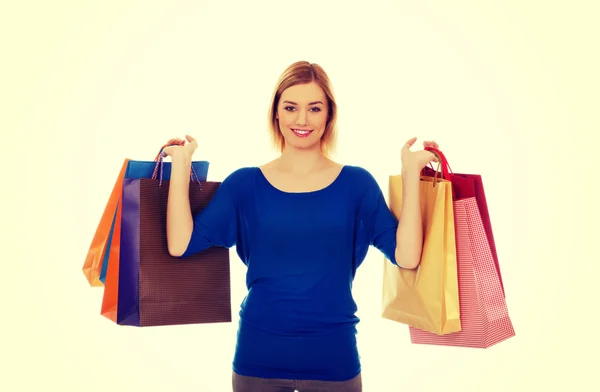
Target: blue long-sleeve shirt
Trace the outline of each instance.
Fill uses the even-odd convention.
[[[247,167],[236,170],[223,181],[209,205],[195,217],[192,236],[184,257],[212,246],[229,247],[236,246],[237,253],[247,268],[246,283],[249,292],[241,305],[237,345],[232,369],[241,375],[272,378],[347,380],[357,375],[361,368],[356,342],[357,307],[351,293],[354,276],[371,245],[377,248],[394,264],[398,221],[388,208],[381,190],[373,176],[361,167],[346,165],[332,184],[320,190],[300,193],[288,193],[273,187],[258,167]]]

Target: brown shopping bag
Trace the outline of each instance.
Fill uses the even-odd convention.
[[[123,185],[122,199],[119,205],[118,218],[114,237],[119,239],[117,257],[109,262],[102,304],[101,314],[117,324],[139,327],[205,323],[230,322],[232,317],[230,298],[230,268],[229,249],[222,247],[212,247],[182,259],[169,255],[165,228],[168,196],[170,183],[168,171],[156,170],[149,177],[133,171],[126,173]],[[221,182],[201,181],[192,176],[189,187],[189,196],[192,215],[196,215],[210,203],[220,186]],[[162,156],[155,166],[163,168]]]
[[[116,322],[117,302],[117,294],[119,263],[121,250],[120,246],[122,207],[122,201],[124,182],[132,178],[152,178],[160,166],[162,179],[170,178],[171,162],[163,162],[161,155],[163,149],[168,146],[175,145],[183,145],[183,142],[172,139],[163,145],[153,161],[144,161],[129,159],[125,159],[122,168],[91,245],[83,269],[84,273],[93,286],[99,286],[104,285],[104,293],[101,310],[102,315]],[[190,176],[198,181],[207,181],[209,161],[192,161]]]
[[[438,156],[445,162],[445,166],[441,164],[442,174],[444,179],[451,181],[453,192],[453,201],[474,197],[477,203],[488,244],[489,244],[500,284],[504,296],[505,293],[493,231],[485,191],[481,174],[456,173],[452,171],[446,158],[440,150],[432,147],[426,147],[425,149],[430,151]],[[430,176],[432,177],[436,175],[437,170],[431,165],[422,170],[421,175]]]
[[[383,278],[383,311],[381,317],[440,335],[450,334],[461,330],[458,290],[454,218],[451,183],[437,177],[423,177],[420,182],[421,203],[423,222],[424,243],[420,265],[415,270],[403,269],[385,260]],[[389,203],[393,214],[399,218],[402,202],[402,176],[397,175],[389,177]]]

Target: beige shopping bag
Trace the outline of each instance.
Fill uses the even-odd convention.
[[[453,333],[461,330],[458,288],[454,217],[451,182],[436,177],[422,176],[420,183],[420,187],[424,242],[420,265],[414,270],[404,269],[393,264],[387,259],[384,263],[383,286],[383,310],[382,317],[420,329],[442,335]],[[395,216],[399,218],[402,201],[402,176],[396,175],[389,178],[389,191],[390,207]]]

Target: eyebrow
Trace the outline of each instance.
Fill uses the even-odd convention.
[[[314,102],[310,102],[309,105],[322,104],[324,103],[320,101],[316,101]],[[288,104],[299,105],[295,102],[286,100],[282,102],[285,103],[290,103]]]

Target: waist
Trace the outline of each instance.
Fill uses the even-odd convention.
[[[361,369],[356,340],[356,328],[352,326],[328,333],[296,336],[273,334],[240,319],[234,362],[234,370],[239,374],[256,377],[340,381],[349,379],[357,375]]]
[[[265,289],[258,288],[250,290],[241,307],[239,315],[244,322],[266,332],[279,335],[299,336],[312,335],[325,335],[353,327],[360,321],[355,315],[357,308],[350,292],[326,293],[317,292],[309,296],[303,295],[277,294]]]

